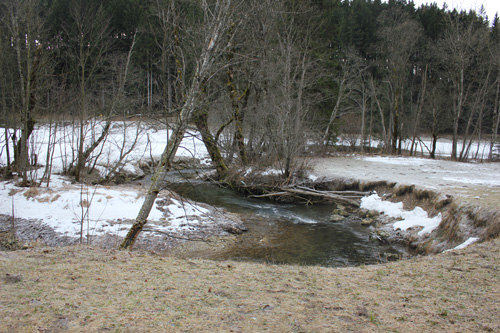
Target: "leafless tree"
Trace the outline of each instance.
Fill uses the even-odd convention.
[[[188,125],[199,106],[200,99],[203,93],[204,84],[213,76],[214,72],[218,70],[216,67],[216,61],[218,57],[224,50],[227,45],[225,38],[229,23],[233,1],[229,0],[218,0],[211,4],[204,0],[201,5],[203,10],[204,16],[203,21],[206,33],[202,43],[202,48],[198,59],[196,59],[196,66],[191,79],[189,88],[187,91],[186,98],[170,136],[167,145],[162,154],[160,162],[156,168],[144,202],[134,224],[121,244],[121,248],[126,249],[130,249],[146,223],[147,219],[162,186],[166,172],[170,169],[173,158],[187,129]]]
[[[418,22],[410,18],[408,14],[400,7],[391,7],[391,9],[385,11],[379,16],[379,21],[383,26],[380,31],[381,44],[382,50],[382,65],[387,69],[387,82],[391,88],[392,104],[390,111],[391,116],[392,132],[391,146],[393,154],[397,152],[401,153],[401,145],[397,146],[401,139],[401,130],[403,118],[402,111],[404,104],[404,92],[406,79],[411,69],[410,63],[411,57],[415,51],[415,48],[422,34],[421,28]]]
[[[496,74],[493,85],[494,89],[493,95],[494,97],[493,103],[491,111],[491,121],[490,146],[488,156],[489,161],[494,159],[494,149],[495,145],[499,144],[498,140],[498,136],[500,127],[500,51],[500,26],[496,25],[492,30],[493,38],[489,44],[488,51],[492,64],[493,68],[496,70]]]
[[[43,76],[42,73],[45,62],[44,46],[42,43],[44,23],[36,9],[36,3],[32,0],[24,0],[22,1],[7,1],[3,4],[6,11],[3,18],[9,31],[9,36],[11,41],[10,48],[14,53],[15,63],[18,79],[13,81],[18,86],[12,86],[11,95],[11,100],[13,109],[18,108],[21,121],[21,137],[15,144],[14,150],[15,162],[18,172],[22,178],[22,186],[28,186],[29,150],[28,142],[35,125],[34,113],[39,95],[39,91],[43,85],[39,84]],[[18,98],[14,97],[16,94]]]
[[[453,132],[452,151],[451,156],[453,160],[458,158],[458,151],[459,129],[461,121],[467,111],[467,106],[473,97],[472,94],[478,78],[477,73],[478,66],[477,59],[486,47],[481,31],[473,21],[467,23],[462,21],[457,18],[451,18],[448,24],[448,28],[439,44],[438,54],[441,56],[441,63],[444,70],[443,76],[450,84],[452,95],[452,114]]]
[[[326,145],[330,139],[333,122],[341,115],[342,108],[346,103],[349,104],[352,94],[354,94],[363,79],[362,75],[366,67],[362,60],[356,53],[355,49],[351,47],[346,50],[345,55],[341,60],[339,64],[339,75],[332,74],[337,87],[337,93],[335,97],[334,105],[327,125],[323,137],[324,144]]]

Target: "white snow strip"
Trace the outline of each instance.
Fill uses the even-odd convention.
[[[492,186],[500,186],[500,179],[496,179],[493,177],[489,177],[489,175],[485,175],[486,178],[482,179],[466,177],[443,177],[442,179],[445,181],[460,182],[458,183],[471,184],[481,185]]]
[[[399,165],[418,166],[429,165],[437,163],[435,160],[418,158],[393,157],[383,156],[376,156],[372,157],[362,157],[360,158],[366,161],[379,163],[395,165]]]
[[[476,237],[471,237],[461,244],[457,246],[452,249],[445,250],[444,252],[450,252],[448,251],[463,249],[472,244],[478,241],[480,239]]]
[[[262,173],[263,176],[274,175],[282,175],[282,172],[278,170],[274,169],[269,169],[263,172]]]
[[[309,174],[308,176],[308,180],[309,179],[314,182],[315,181],[320,177],[314,176],[316,175]]]
[[[424,228],[417,233],[420,236],[430,233],[436,228],[438,227],[441,221],[441,214],[429,219],[427,212],[421,208],[417,207],[411,211],[404,210],[402,201],[395,203],[387,201],[383,201],[377,194],[375,194],[361,198],[361,208],[379,211],[390,217],[403,219],[392,224],[395,231],[399,229],[404,231],[411,227],[420,226]]]

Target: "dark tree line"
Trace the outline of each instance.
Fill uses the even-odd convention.
[[[106,138],[113,119],[139,114],[162,120],[169,125],[183,123],[178,134],[183,135],[186,126],[195,126],[200,133],[221,178],[227,177],[230,164],[262,163],[278,165],[288,178],[300,167],[297,157],[305,151],[308,139],[327,148],[342,136],[364,150],[371,149],[375,140],[386,153],[401,154],[405,148],[415,155],[422,134],[433,138],[427,152],[435,157],[437,140],[446,135],[453,140],[452,159],[465,160],[477,154],[475,143],[486,140],[491,142],[489,158],[494,160],[500,121],[500,21],[497,15],[490,25],[483,13],[450,11],[432,4],[416,8],[412,1],[400,0],[383,3],[379,0],[240,1],[204,0],[0,0],[0,104],[4,143],[13,142],[13,152],[6,143],[2,152],[8,156],[7,173],[17,169],[27,185],[26,169],[35,162],[29,152],[29,139],[37,122],[58,124],[63,121],[72,123],[72,150],[65,168],[79,180],[81,172],[92,162],[92,154]]]

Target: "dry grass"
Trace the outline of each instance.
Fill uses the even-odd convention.
[[[374,266],[334,269],[329,268],[178,259],[146,254],[111,251],[81,247],[51,248],[38,248],[22,251],[0,253],[0,332],[60,331],[128,331],[132,332],[159,331],[260,331],[287,332],[358,331],[365,332],[410,331],[429,332],[500,331],[500,274],[499,270],[500,240],[493,241],[474,245],[465,250]]]

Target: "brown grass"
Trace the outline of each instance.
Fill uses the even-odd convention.
[[[23,193],[23,194],[27,199],[34,198],[39,195],[39,192],[37,188],[35,187],[30,187],[30,188]]]
[[[366,267],[333,269],[329,268],[178,259],[134,252],[107,251],[83,247],[51,248],[37,248],[26,251],[0,252],[0,332],[60,331],[84,332],[95,331],[116,331],[135,332],[158,331],[194,331],[247,332],[268,330],[273,332],[374,331],[429,332],[500,331],[500,274],[499,270],[500,240],[478,244],[461,251]]]

